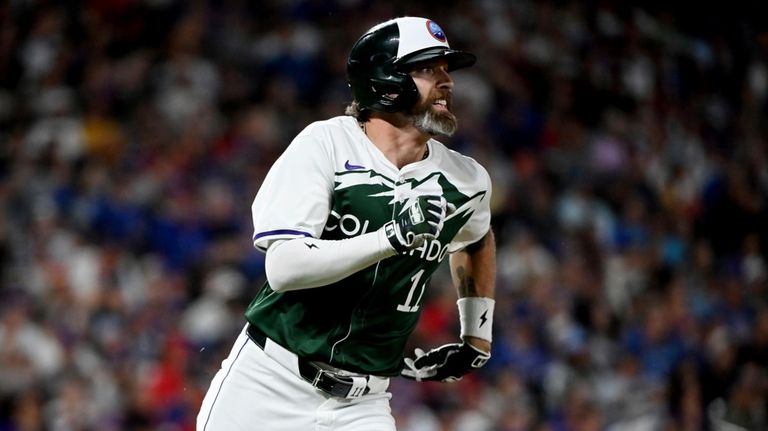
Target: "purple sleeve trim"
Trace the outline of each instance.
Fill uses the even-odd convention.
[[[302,231],[286,229],[277,229],[279,230],[274,230],[256,233],[254,234],[253,239],[255,241],[259,239],[267,236],[282,235],[296,235],[308,237],[313,237],[310,234]]]

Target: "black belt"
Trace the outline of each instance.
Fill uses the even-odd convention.
[[[349,394],[354,385],[352,377],[338,374],[331,370],[325,369],[316,363],[297,356],[298,360],[298,368],[300,376],[315,387],[332,396],[342,398],[355,398],[369,393],[370,389],[367,385],[364,389],[357,389],[359,393]],[[267,338],[256,326],[249,323],[246,332],[251,340],[264,351]],[[369,377],[364,377],[367,382]]]

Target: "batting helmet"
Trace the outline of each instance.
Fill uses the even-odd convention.
[[[352,47],[347,64],[347,75],[349,85],[360,110],[370,110],[386,112],[408,111],[418,100],[418,90],[408,71],[408,66],[423,61],[435,59],[446,60],[449,71],[470,66],[475,63],[476,57],[472,54],[450,48],[445,34],[438,24],[428,19],[416,17],[401,17],[381,23],[367,31]]]

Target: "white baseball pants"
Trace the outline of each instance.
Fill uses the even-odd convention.
[[[230,354],[222,363],[221,369],[216,373],[204,398],[197,420],[197,431],[361,431],[392,431],[396,429],[389,403],[391,396],[385,389],[378,393],[365,395],[355,399],[344,399],[332,397],[317,389],[290,370],[285,364],[291,361],[276,360],[269,356],[248,337],[244,329],[236,340]]]

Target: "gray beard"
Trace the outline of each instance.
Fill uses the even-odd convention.
[[[416,128],[420,131],[433,136],[442,135],[450,137],[457,131],[457,121],[455,116],[450,113],[437,113],[433,111],[429,105],[424,108],[413,112],[409,116]]]

